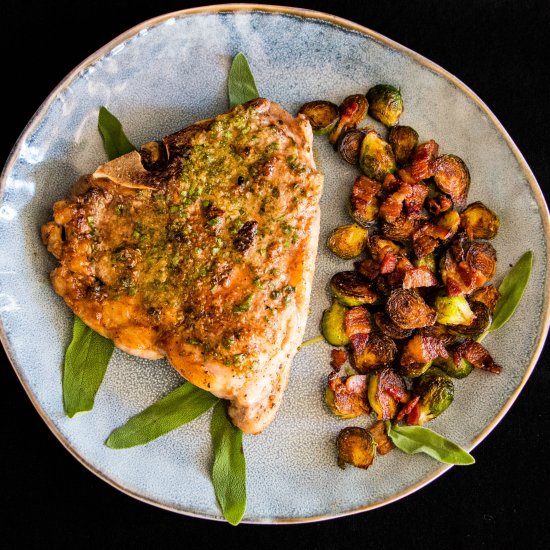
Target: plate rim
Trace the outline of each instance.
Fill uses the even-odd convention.
[[[11,150],[0,175],[0,203],[3,198],[8,174],[19,157],[23,145],[53,101],[81,73],[115,48],[145,30],[159,25],[173,18],[219,13],[262,12],[270,14],[287,15],[321,21],[365,35],[408,56],[421,65],[447,79],[472,100],[490,120],[501,135],[524,173],[541,215],[547,250],[550,250],[550,214],[541,189],[531,169],[517,146],[501,123],[484,102],[466,84],[442,67],[421,55],[391,39],[364,26],[341,17],[310,9],[267,4],[243,3],[216,4],[173,11],[145,20],[120,34],[87,57],[66,75],[48,95],[26,125]],[[226,521],[221,514],[213,515],[175,507],[137,493],[117,482],[91,464],[74,449],[38,402],[16,365],[13,350],[0,317],[0,339],[11,365],[31,402],[52,433],[71,455],[96,476],[125,494],[147,504],[186,516],[217,521]],[[379,508],[397,501],[421,489],[450,469],[452,465],[442,465],[420,481],[395,494],[380,501],[346,511],[306,517],[288,517],[245,519],[240,523],[267,525],[272,524],[295,524],[316,522],[348,516]],[[536,345],[525,372],[516,388],[495,416],[466,448],[469,452],[479,445],[499,423],[514,403],[533,371],[543,349],[550,325],[550,277],[545,281],[542,320],[536,339]],[[550,273],[550,254],[546,255],[546,274]]]

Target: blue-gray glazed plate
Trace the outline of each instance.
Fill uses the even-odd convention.
[[[120,451],[107,448],[103,443],[112,430],[180,383],[179,377],[166,362],[143,361],[116,350],[92,412],[69,419],[63,413],[61,393],[61,364],[70,337],[72,314],[50,287],[48,275],[55,263],[40,241],[39,229],[50,217],[53,202],[65,196],[79,175],[93,171],[106,158],[97,128],[98,108],[103,104],[120,118],[131,140],[137,144],[158,138],[227,109],[226,81],[231,59],[239,51],[246,53],[262,95],[278,102],[294,114],[305,101],[322,98],[338,102],[377,83],[388,82],[401,87],[406,107],[401,123],[413,126],[424,140],[435,138],[443,152],[453,152],[465,160],[472,174],[471,200],[482,200],[501,216],[501,229],[494,243],[499,255],[497,282],[527,248],[536,255],[531,282],[512,321],[484,341],[504,371],[499,377],[478,371],[456,385],[455,403],[430,427],[471,450],[490,432],[512,404],[533,369],[547,333],[549,318],[548,248],[549,218],[541,191],[518,149],[486,106],[461,82],[428,60],[363,27],[329,15],[297,9],[248,5],[226,5],[182,11],[158,17],[129,30],[83,62],[54,90],[30,122],[13,151],[2,174],[0,208],[0,311],[2,342],[29,397],[49,427],[71,453],[98,476],[133,497],[167,509],[204,518],[221,519],[209,477],[211,449],[208,417],[203,417],[143,447]],[[369,472],[348,467],[344,472],[335,465],[335,438],[341,427],[359,422],[336,420],[323,405],[322,390],[329,368],[329,347],[322,343],[301,349],[294,362],[289,386],[275,421],[261,437],[245,437],[248,478],[248,502],[244,522],[281,523],[326,519],[383,506],[420,488],[448,469],[424,455],[407,456],[397,450],[377,460]],[[316,158],[326,178],[322,209],[321,244],[333,228],[347,221],[345,188],[352,183],[357,170],[341,161],[323,137],[316,139]],[[345,265],[320,246],[306,338],[317,336],[320,315],[329,302],[325,287],[330,276]]]

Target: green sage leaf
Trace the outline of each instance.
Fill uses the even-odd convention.
[[[233,525],[239,524],[244,514],[246,507],[246,466],[242,440],[243,432],[233,425],[227,415],[225,402],[220,400],[215,406],[211,423],[211,431],[214,456],[212,470],[212,481],[217,499],[223,514],[227,521]]]
[[[190,422],[210,409],[219,400],[215,396],[189,383],[185,383],[157,401],[140,413],[132,417],[128,422],[111,433],[105,443],[109,447],[115,449],[123,449],[145,444],[177,428],[182,425]]]
[[[73,327],[73,337],[66,351],[65,356],[62,382],[63,390],[63,403],[66,414],[71,418],[77,413],[91,410],[94,404],[95,396],[101,384],[114,348],[113,342],[100,335],[91,329],[79,318],[75,315]]]
[[[256,84],[247,60],[243,53],[238,53],[234,58],[230,69],[228,81],[228,91],[230,107],[231,108],[259,97],[259,93],[257,89]]]
[[[489,330],[491,332],[501,328],[513,315],[522,297],[529,280],[531,274],[533,261],[533,255],[532,251],[527,251],[519,260],[504,278],[499,288],[501,296],[497,304]]]
[[[386,422],[388,435],[397,448],[409,454],[413,454],[422,452],[443,463],[459,465],[469,465],[475,463],[475,458],[465,450],[451,441],[431,430],[420,426],[403,426],[393,425],[389,422]]]
[[[126,136],[118,119],[103,106],[99,109],[98,123],[98,127],[103,139],[104,147],[109,159],[112,160],[130,152],[135,150],[135,148]]]

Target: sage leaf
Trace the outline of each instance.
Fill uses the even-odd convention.
[[[98,127],[103,139],[104,147],[109,159],[112,160],[130,152],[135,150],[135,148],[126,136],[118,119],[103,106],[99,109],[98,123]]]
[[[234,58],[229,72],[228,83],[228,91],[230,107],[231,108],[259,97],[259,93],[257,89],[256,84],[247,60],[243,53],[238,53]]]
[[[431,430],[420,426],[403,426],[393,425],[387,421],[387,433],[395,446],[406,453],[411,454],[422,452],[443,463],[458,465],[469,465],[475,463],[475,458],[465,450],[451,441]]]
[[[215,406],[211,422],[211,434],[214,455],[212,469],[212,480],[215,494],[223,514],[227,521],[233,525],[238,525],[243,517],[246,507],[246,466],[242,440],[243,433],[239,428],[235,427],[227,416],[226,407],[226,402],[220,400]]]
[[[491,324],[489,328],[490,333],[502,327],[513,315],[522,297],[529,280],[532,271],[533,255],[532,251],[527,251],[518,261],[504,278],[499,288],[501,295],[496,307]]]
[[[190,422],[210,409],[219,400],[215,396],[189,383],[185,383],[154,403],[140,413],[132,417],[128,422],[111,433],[105,443],[109,447],[115,449],[123,449],[145,444],[177,428],[182,425]]]
[[[73,326],[73,337],[66,351],[65,356],[62,383],[64,409],[67,415],[72,418],[77,413],[91,410],[94,404],[95,396],[101,384],[114,348],[113,342],[100,335],[91,329],[79,318],[75,315]]]

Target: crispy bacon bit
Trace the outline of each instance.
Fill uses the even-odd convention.
[[[355,270],[368,279],[372,281],[378,277],[380,270],[380,263],[373,259],[369,258],[355,263]]]
[[[382,186],[382,190],[388,193],[392,193],[398,189],[402,182],[397,179],[395,175],[390,173],[385,176]]]
[[[387,274],[392,272],[395,270],[397,263],[397,257],[393,253],[389,252],[385,254],[385,255],[380,265],[380,270],[379,270],[381,274]]]
[[[338,372],[342,366],[348,359],[348,354],[346,350],[342,349],[333,349],[331,352],[331,360],[330,365],[332,369],[336,372]]]
[[[381,188],[381,184],[375,180],[374,180],[363,175],[359,175],[355,180],[352,189],[352,200],[360,200],[369,203],[380,193]]]
[[[412,237],[413,243],[413,248],[415,253],[418,258],[421,258],[434,251],[442,240],[446,239],[449,234],[449,229],[432,224],[432,223],[427,222],[415,231]]]
[[[424,336],[417,334],[408,341],[403,350],[400,363],[403,366],[409,365],[415,363],[422,363],[424,364],[438,357],[446,358],[450,357],[443,344],[443,341],[436,337],[430,336]]]
[[[466,251],[466,244],[468,239],[465,232],[458,232],[453,239],[451,246],[452,255],[457,262],[463,261],[465,259]]]
[[[406,183],[402,183],[398,190],[397,190],[386,198],[381,205],[379,211],[379,216],[388,222],[393,223],[398,219],[402,212],[405,199],[411,195],[412,191],[412,187]]]
[[[405,405],[397,415],[395,419],[395,422],[400,422],[405,416],[409,415],[419,402],[420,396],[416,396],[405,404]]]
[[[449,210],[453,205],[452,200],[447,196],[442,194],[437,197],[428,200],[428,206],[431,213],[435,215],[439,215],[439,214]]]
[[[346,334],[350,340],[354,353],[359,354],[365,349],[371,330],[369,315],[367,309],[361,306],[354,307],[346,311],[344,321],[344,329]]]
[[[328,375],[328,387],[333,393],[331,407],[335,413],[341,416],[346,416],[351,417],[369,413],[370,409],[367,399],[367,393],[368,379],[367,375],[353,375],[347,378],[345,382],[334,372]]]
[[[477,368],[491,372],[491,373],[500,374],[502,370],[500,366],[496,364],[487,350],[480,344],[468,338],[453,351],[453,361],[459,366],[463,358],[470,362]]]
[[[388,436],[386,432],[386,428],[385,421],[379,420],[372,426],[368,430],[373,436],[375,440],[376,444],[376,451],[380,456],[384,455],[388,453],[394,449],[394,444]]]
[[[428,141],[417,146],[413,155],[411,170],[412,176],[417,182],[428,178],[434,175],[432,163],[437,156],[438,152],[438,144],[433,140]]]
[[[472,294],[471,299],[474,301],[480,302],[486,305],[492,314],[496,307],[497,303],[500,298],[501,294],[496,287],[492,285],[489,285],[478,290]]]
[[[418,215],[422,210],[425,200],[428,194],[428,189],[425,185],[419,184],[415,184],[411,186],[411,192],[409,196],[405,199],[405,206],[408,214],[412,216]]]
[[[380,262],[388,252],[395,254],[401,253],[402,248],[391,240],[382,237],[379,235],[373,235],[372,237],[371,235],[367,244],[369,251],[374,259]]]
[[[392,273],[388,274],[387,279],[388,284],[393,288],[402,287],[403,283],[405,277],[408,272],[414,269],[413,265],[406,257],[400,256]]]
[[[418,401],[411,410],[407,417],[407,424],[412,425],[417,425],[419,424],[420,416],[420,406]]]
[[[412,288],[427,287],[437,286],[438,282],[437,277],[432,273],[428,267],[424,266],[419,266],[421,267],[411,269],[406,272],[403,279],[403,288],[408,289]]]

